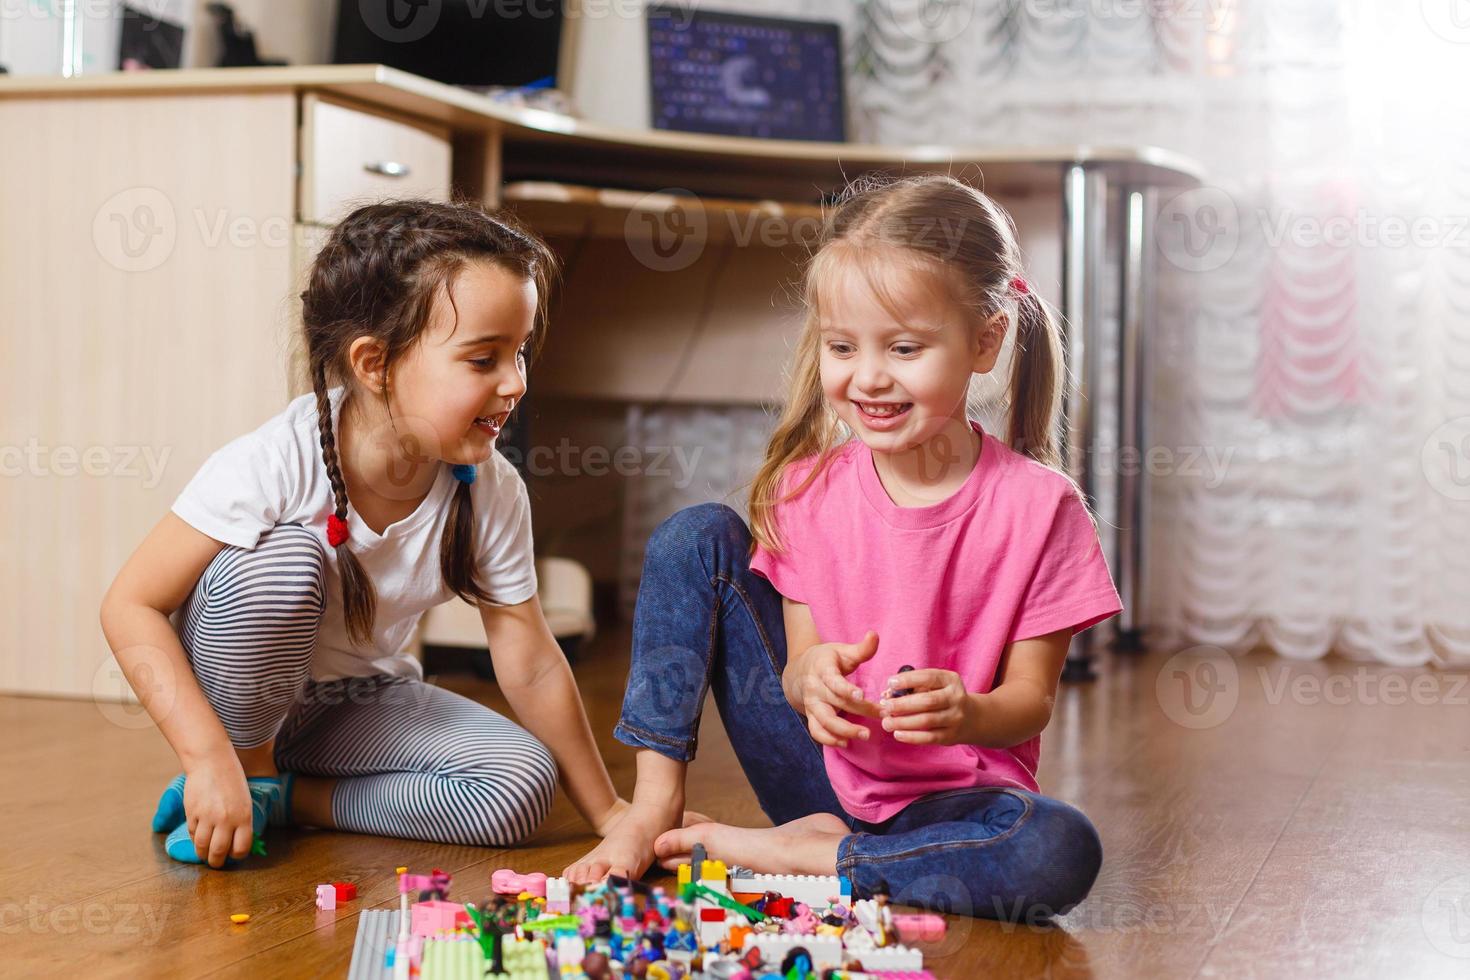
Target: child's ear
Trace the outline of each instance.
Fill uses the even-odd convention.
[[[354,375],[359,383],[367,390],[374,393],[384,392],[387,382],[386,359],[386,349],[382,342],[376,338],[364,335],[355,339],[349,347],[348,358]]]
[[[1010,319],[1008,313],[1003,310],[994,313],[981,324],[976,333],[975,353],[972,368],[973,373],[988,373],[994,368],[1003,345],[1009,326]]]

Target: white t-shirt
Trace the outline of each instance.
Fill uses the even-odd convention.
[[[349,545],[374,585],[378,602],[371,644],[357,648],[347,639],[336,551],[326,544],[326,519],[336,509],[320,447],[315,396],[309,394],[293,400],[283,413],[211,454],[174,503],[173,512],[201,532],[228,545],[253,550],[262,534],[279,524],[296,523],[311,530],[322,542],[326,558],[326,605],[312,662],[314,680],[385,674],[422,677],[422,668],[407,649],[423,611],[453,598],[440,571],[440,543],[457,483],[448,464],[443,465],[428,495],[413,513],[376,534],[348,504]],[[529,503],[524,483],[512,465],[498,452],[481,465],[471,489],[480,582],[497,602],[509,605],[529,600],[537,591]],[[343,388],[329,390],[335,432],[337,427]]]

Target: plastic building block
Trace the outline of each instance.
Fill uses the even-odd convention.
[[[432,893],[433,897],[442,900],[447,897],[451,881],[451,876],[435,868],[431,875],[420,875],[403,873],[399,875],[399,894],[407,894],[415,892],[425,892]]]
[[[419,937],[429,937],[443,931],[453,931],[462,924],[468,925],[471,921],[464,906],[457,903],[435,900],[413,903],[411,910],[411,935]]]
[[[695,980],[690,965],[703,962],[706,976],[764,977],[773,980],[811,980],[832,968],[858,967],[853,980],[934,980],[922,971],[923,953],[906,943],[942,938],[946,921],[935,915],[895,915],[883,885],[869,899],[855,900],[849,880],[836,876],[764,875],[724,865],[696,846],[688,864],[679,867],[679,889],[664,889],[611,876],[598,885],[577,886],[562,878],[501,869],[491,876],[494,893],[483,908],[445,901],[450,877],[437,869],[430,875],[399,875],[399,911],[373,910],[360,915],[350,980],[610,980],[620,960],[626,976],[654,980]],[[339,904],[356,896],[351,882],[323,886]]]
[[[491,881],[492,890],[497,894],[514,896],[524,893],[537,897],[546,897],[547,877],[544,873],[536,872],[522,875],[510,869],[499,869],[492,874]]]
[[[546,912],[553,914],[564,914],[570,911],[571,905],[571,886],[565,877],[548,877],[545,883]]]
[[[357,931],[347,980],[387,980],[392,975],[384,965],[387,952],[392,949],[398,929],[400,914],[397,909],[374,909],[361,912],[358,919]]]
[[[336,889],[330,884],[321,884],[316,887],[315,905],[320,910],[336,910]]]
[[[890,697],[895,698],[907,697],[913,693],[913,688],[897,688],[890,691]],[[900,674],[914,670],[913,665],[903,665],[898,668],[898,673]]]
[[[400,866],[395,868],[395,874],[400,876],[408,872],[407,866]]]
[[[506,972],[510,974],[538,971],[540,976],[545,977],[548,969],[545,948],[541,942],[536,940],[520,940],[507,937],[504,942],[502,956]]]
[[[249,921],[251,915],[247,913],[237,913],[230,916],[230,921],[235,924],[242,924]]]
[[[575,932],[563,932],[556,937],[555,944],[555,953],[560,972],[566,975],[572,972],[570,968],[580,964],[587,953],[586,944],[582,937]]]
[[[918,941],[937,942],[945,936],[947,927],[946,922],[942,916],[931,914],[898,914],[891,917],[898,940],[903,943],[910,943]]]
[[[420,969],[421,980],[481,980],[486,974],[486,961],[479,944],[472,939],[461,937],[442,937],[425,940]]]
[[[758,933],[750,933],[745,939],[743,949],[758,948],[766,961],[779,965],[782,959],[792,950],[799,947],[805,949],[811,954],[813,966],[820,970],[826,968],[840,968],[844,961],[843,945],[840,938],[834,935],[805,935]]]
[[[570,915],[562,916],[544,916],[524,923],[519,927],[526,932],[538,932],[562,930],[577,930],[582,922],[579,917]]]
[[[732,898],[703,884],[692,882],[684,885],[681,890],[681,897],[686,901],[696,898],[701,898],[714,903],[730,911],[737,912],[753,922],[759,922],[766,918],[763,914],[743,904],[736,901]]]
[[[916,971],[923,969],[923,954],[917,949],[902,945],[891,945],[861,952],[855,956],[861,963],[864,971]]]
[[[774,892],[810,906],[814,909],[825,909],[833,898],[841,904],[850,905],[852,901],[852,891],[850,882],[846,877],[832,876],[754,874],[740,868],[741,874],[730,876],[729,885],[732,894],[763,894],[767,892]]]

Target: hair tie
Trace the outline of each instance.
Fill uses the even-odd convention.
[[[1011,288],[1017,293],[1024,296],[1030,292],[1028,284],[1024,278],[1017,276],[1010,281]]]
[[[474,483],[477,475],[477,469],[474,465],[464,464],[459,464],[451,466],[453,476],[463,484],[470,485]]]
[[[346,520],[332,513],[327,519],[327,539],[330,546],[338,547],[347,541],[349,535]]]

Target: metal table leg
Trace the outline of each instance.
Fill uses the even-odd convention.
[[[1097,477],[1092,455],[1096,440],[1096,417],[1089,400],[1098,388],[1099,369],[1097,344],[1088,342],[1097,329],[1102,313],[1101,282],[1103,270],[1107,197],[1107,180],[1103,171],[1077,164],[1067,168],[1063,176],[1063,256],[1062,305],[1066,382],[1061,423],[1061,444],[1064,448],[1066,466],[1083,491],[1090,505],[1095,506]],[[1091,630],[1074,638],[1062,675],[1065,680],[1089,680],[1096,677]]]
[[[1150,195],[1143,189],[1127,188],[1122,195],[1118,388],[1119,394],[1117,492],[1116,571],[1123,610],[1117,622],[1116,649],[1139,650],[1143,647],[1142,601],[1147,527],[1145,523],[1147,483],[1143,471],[1149,444],[1145,414],[1148,352],[1145,342],[1152,291],[1152,268]]]

